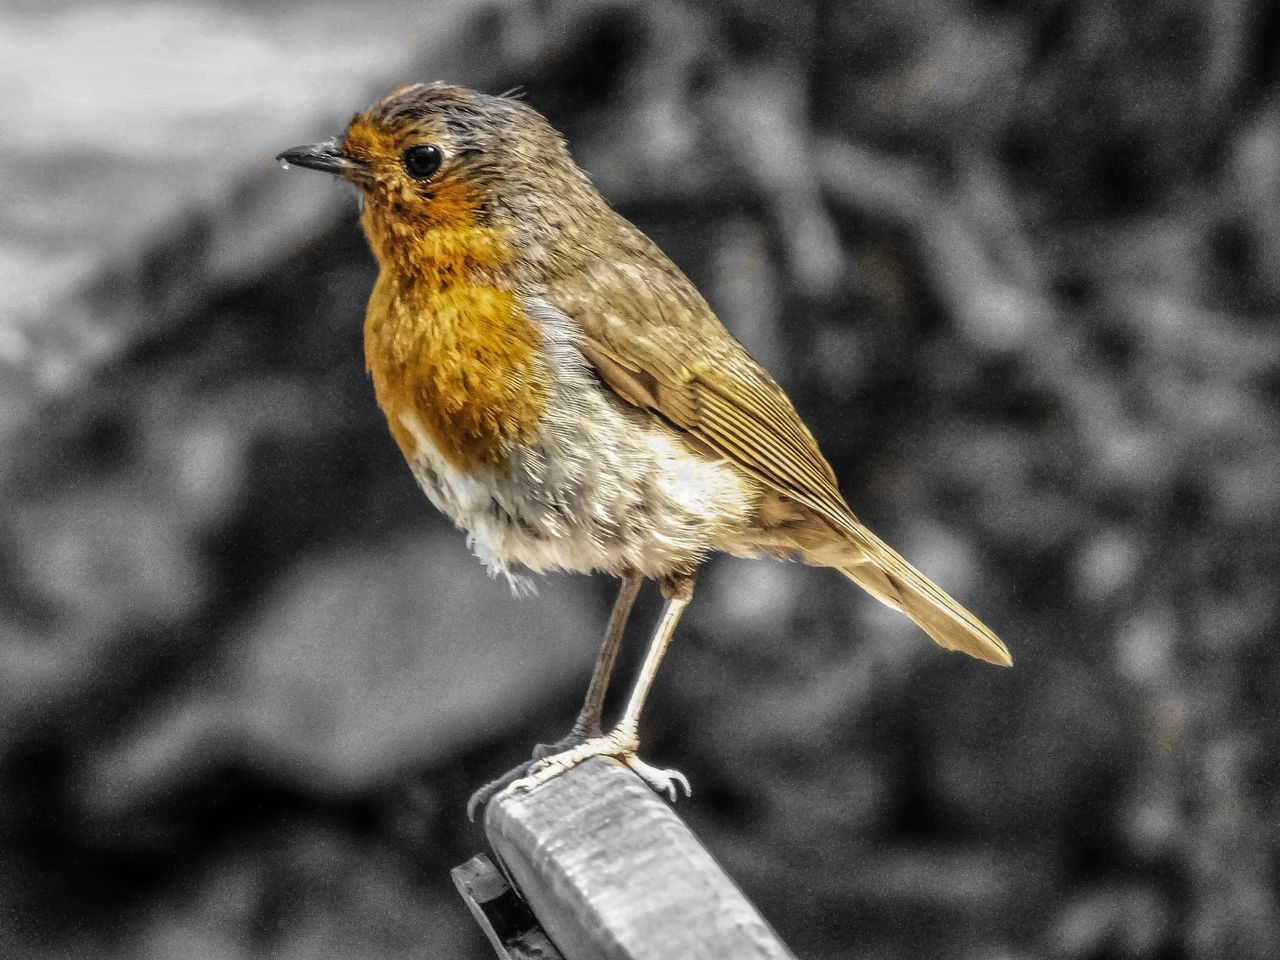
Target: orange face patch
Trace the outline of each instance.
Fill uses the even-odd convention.
[[[361,222],[379,263],[393,266],[402,273],[430,281],[435,270],[442,271],[444,284],[472,270],[490,267],[505,258],[494,233],[477,225],[477,211],[483,201],[479,187],[446,168],[427,182],[416,180],[405,171],[400,158],[408,145],[436,140],[429,131],[410,127],[399,129],[370,122],[363,114],[352,118],[342,152],[365,165],[369,174],[357,180],[366,198]]]

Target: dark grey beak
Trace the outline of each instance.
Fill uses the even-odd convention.
[[[364,164],[347,156],[340,151],[336,140],[330,140],[321,143],[296,147],[283,151],[274,158],[285,166],[298,166],[348,178],[354,178],[366,169]]]

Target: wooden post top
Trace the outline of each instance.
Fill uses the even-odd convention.
[[[622,766],[610,760],[595,758],[524,793],[501,793],[488,804],[484,823],[491,846],[547,934],[568,960],[794,960],[793,955],[669,805]]]

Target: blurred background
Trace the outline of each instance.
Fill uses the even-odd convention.
[[[945,652],[832,572],[765,561],[714,560],[663,668],[644,727],[647,759],[688,773],[695,795],[677,808],[801,958],[1272,958],[1280,955],[1280,645],[1280,7],[1264,0],[860,0],[856,2],[406,2],[7,3],[0,10],[0,837],[0,956],[47,958],[489,957],[447,874],[484,844],[462,813],[469,792],[569,726],[616,588],[607,578],[545,577],[538,598],[514,600],[413,486],[363,374],[360,325],[374,272],[348,187],[271,164],[278,150],[343,132],[346,118],[403,81],[442,79],[498,92],[521,83],[610,201],[658,241],[798,404],[864,520],[1002,634],[1017,664],[1003,671]],[[634,616],[630,668],[658,606],[652,586]]]

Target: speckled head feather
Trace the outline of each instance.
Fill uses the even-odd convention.
[[[536,111],[521,101],[510,97],[488,95],[471,89],[435,82],[400,86],[363,115],[376,122],[395,124],[404,121],[428,121],[442,118],[456,121],[463,126],[490,123],[509,108],[521,108],[526,120],[531,116],[542,119]],[[554,129],[543,120],[543,124],[552,135],[556,135]],[[513,109],[510,116],[518,112]]]
[[[608,209],[570,156],[563,138],[543,116],[521,100],[484,94],[463,88],[434,83],[404,87],[352,119],[342,153],[362,163],[372,176],[356,178],[371,203],[384,206],[387,215],[425,225],[458,221],[464,214],[469,224],[517,229],[529,216],[542,223],[555,218],[551,211],[564,209],[566,191],[586,214]],[[408,176],[401,166],[405,151],[416,145],[431,145],[442,151],[441,168],[428,180],[420,181]]]

